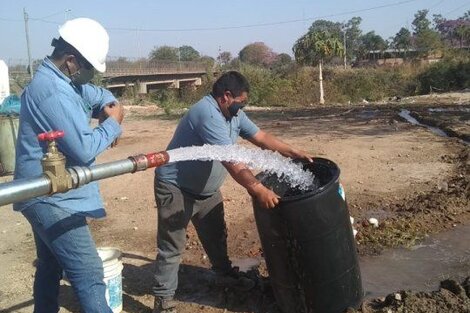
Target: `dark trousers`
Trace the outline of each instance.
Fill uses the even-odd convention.
[[[170,297],[174,295],[178,284],[178,272],[182,253],[185,249],[186,239],[186,229],[190,220],[194,225],[200,240],[212,264],[214,272],[225,272],[231,270],[231,264],[227,252],[227,231],[224,216],[224,210],[222,198],[220,191],[208,197],[199,197],[183,191],[173,184],[159,181],[156,177],[154,187],[158,213],[157,254],[155,276],[155,283],[153,290],[155,296]]]

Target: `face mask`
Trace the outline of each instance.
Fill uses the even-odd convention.
[[[71,76],[71,78],[72,82],[76,85],[83,85],[88,83],[93,79],[94,75],[94,69],[87,69],[83,67],[82,68]]]
[[[228,110],[231,116],[233,117],[238,115],[239,110],[243,109],[245,106],[245,105],[239,102],[233,102],[228,108]]]

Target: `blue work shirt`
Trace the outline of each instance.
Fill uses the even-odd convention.
[[[260,130],[247,116],[241,109],[236,117],[228,119],[223,115],[217,102],[210,94],[192,106],[181,120],[170,143],[166,149],[169,150],[182,147],[195,146],[201,146],[205,144],[218,145],[230,145],[235,143],[240,135],[244,140],[252,137]],[[156,169],[156,174],[160,180],[172,183],[179,187],[185,191],[195,195],[208,196],[214,194],[222,185],[227,173],[225,168],[220,161],[183,161],[181,162],[171,163]]]
[[[107,104],[116,101],[115,97],[108,91],[90,84],[75,86],[68,77],[61,72],[47,57],[39,67],[33,79],[23,92],[21,99],[20,119],[16,151],[15,179],[32,178],[40,176],[43,172],[40,160],[47,151],[47,142],[39,142],[37,135],[41,133],[56,130],[64,130],[65,137],[57,140],[58,148],[66,157],[66,166],[89,166],[93,164],[97,155],[106,149],[121,133],[121,127],[115,119],[109,118],[95,128],[90,128],[90,121],[92,117],[98,117],[99,111]],[[79,188],[67,192],[45,197],[40,197],[14,204],[14,210],[21,211],[38,202],[48,203],[73,212],[83,212],[86,216],[97,217],[104,217],[105,213],[97,182],[93,182]]]

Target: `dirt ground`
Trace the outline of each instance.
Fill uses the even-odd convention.
[[[470,109],[470,93],[465,93],[443,97],[404,99],[399,103],[287,110],[283,109],[247,108],[248,114],[258,126],[291,144],[300,147],[314,155],[331,159],[341,167],[341,181],[345,189],[351,215],[355,218],[354,227],[359,231],[357,238],[360,256],[380,254],[383,249],[412,246],[428,235],[470,223],[470,167],[469,146],[460,139],[437,136],[424,127],[410,125],[397,115],[401,107],[423,114],[430,107],[435,108],[444,106]],[[156,211],[153,193],[153,170],[102,181],[100,185],[108,215],[106,219],[90,222],[98,245],[116,247],[123,251],[123,292],[124,312],[151,312],[153,301],[151,294],[153,263],[156,252]],[[186,251],[183,257],[177,299],[180,303],[180,312],[274,312],[272,294],[258,289],[249,293],[235,293],[213,287],[210,283],[213,276],[209,269],[210,265],[192,226],[188,230]],[[7,206],[1,208],[3,217],[0,221],[0,312],[32,312],[32,285],[34,273],[34,244],[29,226],[23,217]],[[167,116],[157,107],[129,106],[120,143],[116,148],[108,150],[99,157],[98,163],[124,158],[140,153],[164,150],[170,139],[178,122],[178,116]],[[229,254],[233,260],[261,260],[260,273],[266,275],[249,195],[229,177],[222,188],[229,234]],[[425,311],[397,305],[397,300],[391,299],[365,304],[363,312],[469,312],[468,281],[458,286],[467,290],[466,296],[457,292],[459,300],[446,302],[440,297],[452,292],[447,288],[429,295],[419,295],[421,308],[426,303],[446,303],[443,309]],[[61,294],[62,312],[78,312],[77,304],[70,287],[64,285]],[[445,120],[468,136],[469,114],[462,111],[457,118]],[[370,217],[378,218],[380,227],[376,228],[369,225],[367,221]],[[411,293],[400,293],[402,299],[410,299]]]

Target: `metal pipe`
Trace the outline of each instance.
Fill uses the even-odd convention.
[[[126,160],[121,160],[98,165],[90,167],[91,177],[91,181],[94,181],[125,174],[127,173],[131,173],[135,172],[135,163],[128,159],[124,159]]]
[[[91,182],[103,179],[144,170],[154,167],[158,167],[169,162],[169,156],[166,151],[132,156],[126,159],[95,165],[89,167],[85,166],[78,166],[67,168],[67,172],[70,176],[72,180],[72,186],[68,190],[62,191],[65,192],[72,189],[76,189]],[[8,204],[22,201],[41,196],[52,195],[52,180],[48,176],[44,175],[42,177],[15,180],[7,183],[0,184],[0,206]]]
[[[45,176],[29,179],[21,179],[1,184],[0,185],[0,206],[8,204],[22,201],[36,197],[46,195],[50,193],[51,187],[51,183],[50,179]]]

